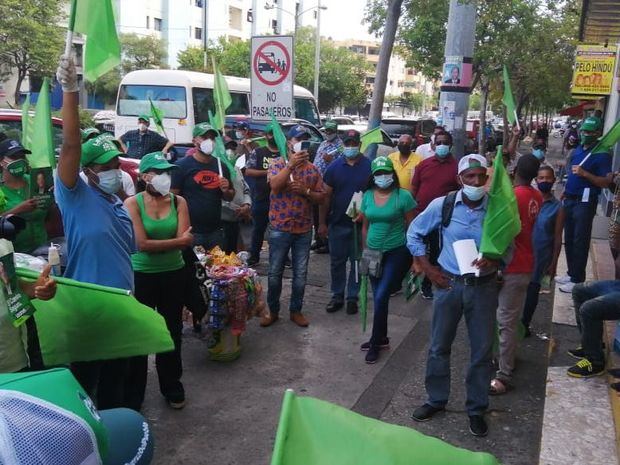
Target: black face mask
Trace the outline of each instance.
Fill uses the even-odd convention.
[[[404,155],[409,155],[411,152],[411,146],[404,144],[398,144],[398,146],[397,146],[400,153]]]

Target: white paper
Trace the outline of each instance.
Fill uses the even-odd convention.
[[[362,202],[363,194],[361,191],[353,194],[350,202],[347,208],[346,213],[349,217],[354,218],[360,213],[361,206]]]
[[[476,244],[473,239],[467,239],[463,240],[460,240],[453,243],[453,247],[459,269],[461,275],[472,274],[476,274],[479,269],[471,264],[478,258],[478,252]]]
[[[589,202],[590,192],[590,188],[584,188],[582,196],[582,202]]]

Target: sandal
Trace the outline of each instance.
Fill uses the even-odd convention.
[[[489,394],[492,395],[501,395],[506,393],[509,389],[509,385],[500,379],[496,378],[491,381],[489,389]]]

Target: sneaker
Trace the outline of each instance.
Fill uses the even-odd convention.
[[[582,347],[581,346],[577,347],[578,348],[568,350],[567,353],[570,356],[579,360],[585,358],[585,353]]]
[[[326,307],[326,312],[329,313],[333,313],[343,308],[345,302],[332,298]]]
[[[434,297],[432,290],[432,288],[423,288],[421,291],[421,295],[423,299],[428,300],[432,300]]]
[[[390,341],[388,337],[386,337],[381,340],[380,344],[377,345],[378,348],[382,350],[391,348],[390,347]],[[364,351],[368,351],[371,346],[371,345],[370,341],[364,343],[360,345],[360,350]]]
[[[572,377],[581,378],[588,378],[605,374],[605,367],[604,363],[597,363],[595,364],[591,362],[586,358],[583,358],[572,367],[567,370],[567,375]]]
[[[564,293],[572,293],[574,287],[576,283],[570,282],[559,286],[559,290]]]
[[[175,399],[167,398],[166,400],[167,404],[173,409],[178,410],[185,408],[186,402],[184,398]]]
[[[290,315],[290,320],[294,322],[297,325],[301,327],[307,327],[309,326],[309,322],[304,315],[300,312],[292,312]]]
[[[268,314],[263,316],[260,321],[260,326],[262,327],[266,327],[270,326],[278,320],[279,318],[278,314],[274,313],[270,313]]]
[[[571,282],[571,277],[567,275],[563,276],[556,276],[554,279],[556,283],[561,285],[564,284]]]
[[[469,415],[469,428],[472,435],[479,437],[485,437],[488,433],[488,427],[484,419],[483,415]]]
[[[445,410],[442,406],[442,408],[435,407],[427,403],[426,403],[415,410],[412,415],[412,419],[419,422],[424,422],[429,420],[437,413]]]
[[[365,360],[367,364],[372,364],[376,363],[379,357],[379,355],[380,349],[376,346],[370,346],[365,357]]]
[[[358,313],[358,306],[356,301],[348,301],[346,307],[346,313],[349,315],[353,315]]]

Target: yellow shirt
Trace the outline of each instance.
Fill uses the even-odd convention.
[[[387,156],[392,162],[399,181],[400,187],[409,191],[415,168],[422,160],[422,156],[416,153],[412,152],[404,165],[400,162],[400,152],[395,152]]]

